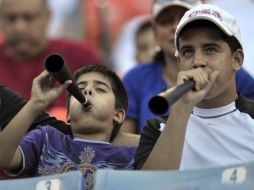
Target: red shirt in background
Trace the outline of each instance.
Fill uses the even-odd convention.
[[[50,40],[47,48],[42,54],[35,58],[27,61],[22,61],[14,60],[7,56],[5,53],[4,43],[0,44],[0,82],[9,88],[13,90],[19,94],[26,99],[29,99],[30,97],[32,82],[35,77],[45,69],[45,59],[51,54],[56,53],[62,55],[65,60],[65,62],[72,73],[79,68],[88,64],[98,64],[102,63],[100,59],[96,56],[94,51],[83,43],[65,40]],[[63,94],[56,100],[52,104],[49,108],[61,107],[65,107],[65,95]]]

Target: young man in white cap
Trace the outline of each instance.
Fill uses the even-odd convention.
[[[135,133],[139,133],[143,131],[143,127],[145,126],[148,119],[154,118],[158,117],[152,113],[148,107],[148,103],[151,98],[157,94],[176,84],[177,75],[179,68],[175,54],[174,36],[176,29],[176,27],[184,13],[188,10],[202,3],[200,0],[155,0],[152,9],[153,24],[155,35],[161,50],[157,54],[153,63],[136,67],[127,73],[123,80],[128,93],[129,101],[129,107],[126,120],[122,129],[128,132]],[[237,74],[237,90],[245,96],[254,99],[254,80],[242,68]]]
[[[185,13],[178,26],[175,35],[176,53],[180,70],[177,77],[177,85],[182,84],[186,80],[193,80],[195,84],[194,90],[191,90],[179,99],[172,107],[164,129],[160,129],[160,122],[155,120],[149,122],[142,135],[136,161],[136,167],[146,169],[178,169],[182,170],[193,169],[197,169],[237,164],[254,160],[254,102],[238,95],[235,82],[235,74],[242,66],[244,57],[239,28],[237,23],[233,16],[216,6],[205,4],[192,9]]]

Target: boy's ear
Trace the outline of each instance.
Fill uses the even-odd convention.
[[[116,109],[115,114],[113,120],[115,122],[119,124],[123,123],[123,122],[125,118],[126,113],[125,110],[120,108],[121,109]]]
[[[232,66],[234,71],[238,71],[241,67],[243,63],[244,57],[243,51],[240,49],[239,49],[235,51],[232,56],[233,60],[233,64]]]
[[[69,112],[67,112],[66,119],[69,124],[70,122],[70,117],[69,114],[70,116]]]

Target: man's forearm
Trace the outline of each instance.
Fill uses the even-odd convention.
[[[169,117],[167,121],[166,126],[161,134],[149,156],[144,164],[142,169],[147,170],[165,170],[172,169],[170,170],[178,169],[180,165],[183,148],[184,141],[185,137],[186,128],[190,114],[193,108],[180,103],[176,103],[173,107]]]

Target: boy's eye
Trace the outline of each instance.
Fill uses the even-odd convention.
[[[96,91],[101,92],[106,92],[106,90],[102,88],[96,88]]]

